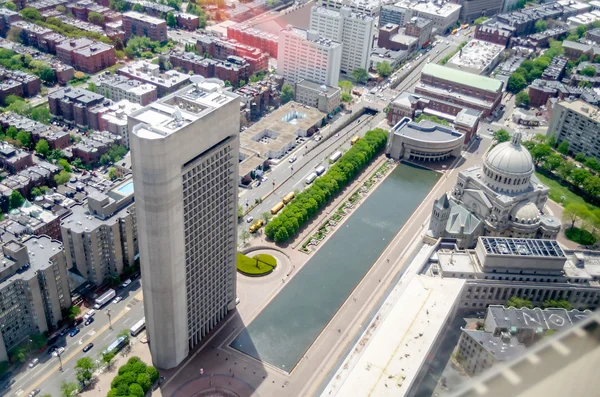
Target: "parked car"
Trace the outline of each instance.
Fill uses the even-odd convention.
[[[254,219],[252,216],[248,216],[250,217],[247,217],[246,221],[247,223],[251,223]]]
[[[84,353],[88,351],[92,348],[93,348],[94,344],[92,343],[90,343],[86,345],[83,349],[83,351]]]
[[[71,330],[69,334],[71,336],[69,337],[73,337],[77,335],[80,331],[80,329],[79,328],[75,328]]]
[[[95,321],[93,317],[88,318],[85,322],[84,325],[87,326],[94,322]]]
[[[34,358],[29,364],[29,368],[32,368],[39,363],[39,359],[38,358]]]
[[[122,283],[122,287],[124,288],[130,285],[132,281],[130,280],[132,279],[128,279],[126,280]]]
[[[28,397],[33,397],[40,393],[41,390],[38,388],[35,389],[28,394]]]
[[[56,357],[61,354],[65,351],[65,348],[63,347],[59,347],[61,348],[57,348],[52,354],[55,358]]]
[[[123,298],[120,296],[118,296],[113,299],[113,303],[116,304],[120,302]]]
[[[82,323],[85,320],[81,317],[79,317],[75,319],[74,318],[73,325],[76,326]]]
[[[61,336],[65,336],[69,331],[69,330],[68,326],[67,328],[65,328],[61,331],[59,335]]]
[[[58,348],[57,346],[50,346],[48,349],[48,354],[51,354],[55,352]]]

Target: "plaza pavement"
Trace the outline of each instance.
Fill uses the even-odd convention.
[[[426,229],[433,201],[454,186],[457,171],[481,163],[481,157],[492,143],[490,139],[475,140],[461,159],[455,163],[456,168],[447,170],[399,233],[386,249],[348,299],[306,353],[304,357],[289,374],[231,348],[229,344],[254,317],[260,312],[285,284],[279,276],[283,273],[275,273],[261,282],[261,288],[253,288],[252,294],[243,291],[251,288],[256,279],[247,280],[243,277],[238,278],[238,288],[245,297],[238,307],[239,311],[232,312],[220,326],[209,334],[204,344],[194,351],[178,368],[160,372],[167,378],[160,392],[166,396],[184,396],[186,391],[203,389],[209,377],[209,385],[235,391],[241,396],[313,396],[354,339],[371,312],[387,294],[392,282],[405,266],[417,244],[412,244]],[[284,250],[295,268],[288,277],[293,277],[310,256],[289,248]],[[328,215],[326,209],[314,223],[318,225]],[[263,247],[270,243],[258,240],[251,243]],[[352,192],[358,184],[347,190]],[[204,375],[198,374],[201,367]]]

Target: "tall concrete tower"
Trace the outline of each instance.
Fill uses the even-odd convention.
[[[154,365],[164,370],[177,366],[211,329],[235,307],[236,277],[237,200],[239,135],[239,103],[238,96],[223,89],[222,81],[194,76],[192,85],[178,91],[131,114],[128,120],[132,158],[146,324],[151,343],[151,351]]]

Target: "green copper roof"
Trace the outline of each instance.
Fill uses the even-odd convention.
[[[422,73],[429,74],[442,79],[465,85],[470,86],[488,91],[495,92],[501,90],[503,82],[495,79],[466,72],[436,64],[427,63],[422,70]]]

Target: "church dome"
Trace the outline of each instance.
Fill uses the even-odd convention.
[[[511,217],[514,222],[526,224],[537,223],[540,217],[538,208],[533,202],[529,202],[519,204],[512,209],[510,213]]]
[[[520,144],[521,135],[517,131],[513,136],[511,141],[502,143],[498,145],[491,151],[487,154],[485,161],[486,165],[492,170],[505,175],[528,175],[532,174],[534,170],[534,166],[532,158],[528,150]]]

